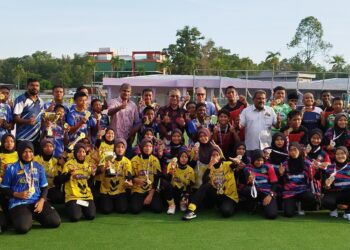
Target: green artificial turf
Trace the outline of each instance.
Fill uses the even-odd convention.
[[[204,211],[198,214],[198,218],[191,221],[180,221],[182,213],[178,212],[174,217],[166,214],[154,214],[147,212],[137,215],[126,214],[122,215],[117,214],[105,215],[98,214],[96,219],[92,221],[83,220],[77,223],[70,223],[64,217],[61,226],[57,229],[44,229],[36,225],[27,235],[17,235],[12,231],[8,231],[0,235],[0,249],[139,249],[276,249],[350,249],[350,222],[340,218],[336,219],[330,218],[326,212],[309,213],[305,216],[299,216],[292,218],[285,218],[281,216],[272,221],[262,218],[259,214],[251,215],[241,212],[228,219],[221,218],[217,211]]]

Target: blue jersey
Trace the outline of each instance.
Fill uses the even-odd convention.
[[[19,205],[32,204],[37,202],[40,198],[41,190],[39,189],[48,186],[44,168],[40,164],[36,162],[32,162],[33,166],[33,171],[29,170],[31,169],[30,164],[24,164],[17,160],[17,162],[7,167],[3,179],[1,186],[3,188],[9,188],[13,192],[23,192],[29,190],[29,185],[27,180],[26,175],[30,177],[33,181],[33,185],[35,190],[33,194],[29,198],[25,199],[20,199],[12,197],[9,201],[9,209]]]
[[[16,124],[16,140],[26,140],[33,141],[39,138],[43,111],[43,107],[44,103],[40,97],[35,101],[31,100],[26,92],[22,95],[18,96],[15,100],[14,106],[14,110],[13,114],[18,116],[22,119],[29,119],[34,116],[35,120],[35,125],[21,124]]]
[[[6,103],[0,103],[0,119],[4,120],[8,123],[11,123],[13,119],[12,110],[10,106]],[[0,141],[4,134],[8,133],[9,131],[1,127],[0,128]]]
[[[244,173],[247,180],[250,174],[254,174],[255,176],[255,184],[257,191],[267,195],[272,191],[272,185],[278,182],[277,177],[273,168],[272,165],[268,164],[263,164],[263,165],[259,167],[255,167],[251,165],[247,165],[244,169]]]
[[[48,102],[44,103],[44,110],[47,110],[50,106],[52,102]],[[64,107],[65,113],[66,114],[68,114],[69,110],[69,109],[66,105],[62,104],[60,104]]]
[[[94,146],[96,142],[96,137],[98,132],[97,129],[96,124],[97,126],[97,121],[95,117],[92,114],[89,119],[89,121],[91,128],[91,142]],[[109,122],[109,116],[106,114],[101,114],[100,125],[100,130],[108,128],[110,123]]]
[[[350,165],[349,163],[343,167],[336,167],[336,164],[331,164],[333,165],[328,166],[326,170],[324,170],[324,181],[328,178],[333,174],[335,178],[333,184],[332,182],[331,188],[327,191],[335,192],[345,190],[349,190],[350,188]]]
[[[54,139],[55,147],[54,153],[54,157],[58,158],[63,155],[62,154],[64,150],[64,129],[62,125],[62,124],[57,123],[52,126],[52,130]]]
[[[75,109],[71,109],[69,113],[67,114],[66,121],[69,125],[70,126],[74,126],[78,123],[86,116],[88,111],[86,110],[82,112],[78,111],[74,108]],[[88,134],[89,130],[91,126],[91,116],[86,123],[80,126],[80,128],[74,133],[69,135],[69,141],[73,141],[76,137],[78,137],[80,133],[85,133],[86,137]]]

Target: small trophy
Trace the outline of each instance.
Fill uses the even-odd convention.
[[[113,162],[113,161],[115,158],[115,153],[110,151],[106,151],[105,154],[105,158],[104,156],[105,162]],[[106,171],[106,175],[112,177],[112,176],[116,176],[116,173],[115,168],[110,166]]]
[[[86,134],[85,136],[85,133],[80,133],[79,135],[68,147],[69,150],[73,150],[75,145],[82,139],[85,138]]]
[[[58,112],[57,114],[54,112],[44,112],[43,119],[47,122],[49,122],[49,124],[47,128],[47,136],[53,136],[52,125],[56,123],[59,119],[61,115]]]

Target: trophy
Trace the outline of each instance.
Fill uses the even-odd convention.
[[[0,96],[0,101],[3,101],[5,99],[5,95],[1,93]]]
[[[172,157],[171,164],[172,169],[175,169],[176,168],[178,159],[175,157],[173,159]]]
[[[47,136],[53,136],[52,125],[52,124],[56,124],[56,123],[59,119],[61,117],[60,113],[50,112],[44,112],[43,117],[44,121],[49,122],[49,124],[47,128]]]
[[[68,149],[72,151],[73,150],[75,145],[82,139],[86,137],[85,133],[80,133],[78,137],[68,146]]]
[[[211,116],[206,116],[204,122],[206,128],[210,128],[209,127],[211,120]]]
[[[113,162],[113,161],[116,157],[115,153],[112,151],[106,151],[104,154],[104,158],[105,162]],[[116,176],[116,172],[114,167],[109,166],[109,167],[106,171],[106,175],[111,177]]]

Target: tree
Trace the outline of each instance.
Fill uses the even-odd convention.
[[[171,72],[178,74],[192,74],[194,69],[198,67],[200,59],[201,51],[201,46],[200,41],[204,39],[199,30],[195,27],[190,28],[189,26],[185,26],[182,30],[178,30],[176,34],[177,37],[176,44],[171,44],[166,48],[162,51],[167,55],[168,59],[171,63]]]
[[[110,61],[112,66],[112,71],[118,71],[122,70],[124,66],[125,62],[125,60],[120,58],[119,56],[113,56]],[[118,72],[117,73],[117,78],[118,76]]]
[[[270,68],[275,69],[273,70],[278,70],[279,68],[280,59],[281,53],[277,51],[278,52],[267,51],[267,56],[265,60],[265,64]]]
[[[21,84],[20,84],[22,79],[25,78],[26,73],[22,65],[18,64],[13,70],[13,75],[14,77],[13,82],[17,84],[17,88],[20,89]]]
[[[322,25],[314,16],[310,16],[301,20],[299,24],[295,34],[291,42],[287,45],[289,49],[290,48],[300,47],[300,50],[298,54],[304,61],[307,67],[307,71],[309,69],[316,54],[320,52],[327,53],[325,52],[333,46],[330,43],[323,41],[323,30]]]
[[[343,56],[338,55],[334,55],[331,60],[330,63],[332,65],[332,69],[330,69],[334,72],[342,72],[344,71],[344,67],[346,63],[346,62]]]

